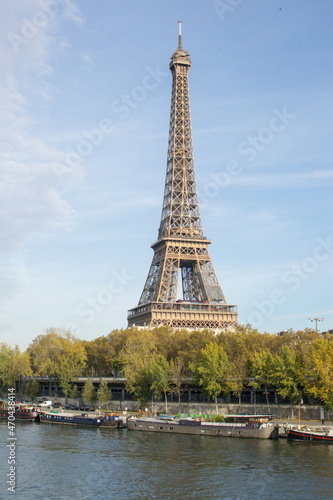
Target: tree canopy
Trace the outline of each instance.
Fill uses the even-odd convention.
[[[72,387],[73,378],[81,375],[86,365],[86,360],[87,356],[83,342],[78,339],[69,331],[61,330],[52,328],[47,330],[45,334],[37,336],[29,346],[27,351],[30,357],[31,365],[35,375],[54,377],[58,379],[66,398]]]
[[[228,357],[223,347],[219,345],[215,342],[211,341],[206,347],[201,350],[199,364],[191,363],[190,367],[194,376],[197,380],[200,386],[202,386],[205,392],[215,400],[216,406],[216,413],[218,413],[217,398],[222,393],[226,395],[232,390],[232,372],[233,366]]]
[[[9,388],[13,388],[16,381],[19,380],[20,376],[32,376],[32,371],[29,360],[29,355],[25,352],[21,352],[18,345],[13,348],[5,343],[0,343],[0,389],[3,391]]]
[[[265,387],[266,397],[268,386],[274,386],[281,398],[288,399],[293,404],[300,400],[302,394],[315,398],[328,408],[333,406],[332,384],[333,356],[332,335],[323,336],[311,329],[300,331],[287,330],[283,335],[262,334],[249,325],[239,325],[233,330],[227,330],[216,335],[210,330],[190,331],[182,329],[176,330],[166,326],[152,329],[131,328],[111,331],[108,335],[98,337],[90,341],[77,339],[70,331],[54,328],[47,329],[45,333],[36,337],[25,352],[21,352],[17,345],[13,348],[5,344],[0,344],[0,382],[2,389],[11,385],[23,375],[46,376],[57,379],[65,395],[70,394],[73,387],[73,379],[79,376],[100,377],[126,377],[126,389],[137,398],[142,407],[152,396],[166,392],[160,389],[164,383],[167,391],[177,394],[179,401],[186,382],[194,376],[202,388],[214,399],[228,391],[240,397],[245,386],[249,384],[254,388]],[[168,374],[168,382],[163,374]]]

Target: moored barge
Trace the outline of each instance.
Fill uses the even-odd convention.
[[[51,411],[47,412],[40,412],[40,422],[45,423],[61,424],[74,425],[96,427],[104,427],[113,428],[122,427],[122,421],[119,417],[119,414],[115,414],[110,412],[103,415],[91,415],[84,413],[80,414],[71,412],[56,412]]]
[[[244,421],[234,422],[217,422],[203,421],[199,419],[175,419],[171,421],[167,421],[156,418],[141,418],[131,417],[127,419],[127,426],[129,430],[183,434],[204,435],[226,437],[249,438],[272,439],[278,439],[278,427],[268,421],[262,422],[255,422],[255,416],[251,416],[252,423],[242,416]]]
[[[39,413],[35,405],[30,405],[15,403],[17,404],[12,405],[8,408],[9,407],[4,407],[0,408],[0,420],[11,420],[16,421],[14,420],[25,421],[39,421]]]
[[[315,442],[320,443],[333,444],[333,429],[330,427],[320,427],[298,426],[291,426],[286,428],[286,432],[287,440],[292,441]]]

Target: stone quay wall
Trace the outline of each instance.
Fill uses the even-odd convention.
[[[249,404],[236,404],[218,403],[218,414],[222,415],[227,414],[231,415],[246,414],[271,414],[276,419],[280,419],[287,420],[291,419],[314,420],[321,421],[323,417],[325,421],[333,420],[333,412],[324,411],[322,407],[318,405],[294,405],[291,409],[291,405],[277,404],[272,404],[268,405],[264,404],[257,405]],[[215,403],[203,403],[193,402],[183,403],[167,402],[168,413],[175,414],[179,413],[192,415],[196,414],[205,415],[216,415],[216,407]],[[113,400],[108,403],[108,410],[118,411],[139,412],[139,407],[137,401],[129,400]],[[154,412],[165,413],[165,402],[154,402],[153,405],[150,401],[143,410],[147,409],[149,413]],[[98,402],[96,402],[94,407],[98,408]],[[100,407],[106,408],[106,404]]]

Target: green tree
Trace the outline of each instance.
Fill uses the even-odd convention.
[[[119,359],[115,359],[113,360],[112,361],[112,372],[114,377],[116,378],[119,376],[123,369],[123,364]]]
[[[185,370],[183,360],[180,358],[176,358],[175,360],[170,362],[170,367],[171,371],[170,376],[170,391],[178,397],[179,406],[181,403],[181,397],[184,392],[185,382]]]
[[[0,343],[0,390],[6,390],[10,387],[14,387],[16,381],[19,381],[21,376],[28,376],[32,375],[32,371],[30,366],[29,357],[26,353],[22,353],[17,345],[13,348],[5,343]]]
[[[271,383],[276,389],[278,394],[284,399],[288,398],[290,402],[292,417],[293,419],[293,403],[300,402],[302,393],[300,388],[301,372],[301,368],[299,360],[295,351],[286,345],[283,348],[281,354],[274,357],[271,378]]]
[[[44,335],[37,336],[29,346],[27,351],[30,356],[32,366],[35,374],[42,376],[48,376],[54,379],[56,385],[58,379],[66,398],[71,389],[73,378],[81,375],[84,369],[86,360],[86,353],[82,342],[78,339],[69,331],[53,328],[49,328]]]
[[[57,377],[58,361],[62,348],[62,339],[63,331],[54,328],[46,329],[46,333],[37,336],[28,347],[27,351],[30,357],[32,368],[36,375],[53,377]]]
[[[253,352],[262,345],[263,339],[259,333],[248,325],[244,326],[238,325],[235,331],[226,331],[221,333],[217,338],[219,345],[222,345],[228,356],[228,360],[232,360],[233,365],[232,380],[232,392],[238,396],[239,404],[241,404],[241,395],[248,378],[249,374],[250,360]]]
[[[107,381],[104,379],[100,381],[100,384],[98,392],[98,399],[101,404],[108,403],[111,399],[111,393],[108,387]]]
[[[193,374],[199,384],[210,397],[214,398],[216,406],[216,412],[218,415],[218,407],[217,398],[222,393],[226,395],[230,392],[231,388],[231,383],[230,385],[232,364],[229,362],[228,357],[222,346],[217,345],[216,342],[211,341],[201,352],[199,364],[197,365],[193,363],[190,366]]]
[[[173,338],[173,329],[168,326],[162,326],[153,329],[153,333],[156,339],[156,344],[159,354],[169,361],[172,358],[174,345]]]
[[[330,410],[333,406],[333,344],[331,336],[330,338],[322,338],[314,341],[308,353],[307,364],[307,374],[305,386],[305,392],[309,395],[319,399],[324,405],[325,409]]]
[[[11,368],[11,362],[13,354],[12,348],[8,344],[2,343],[0,345],[0,382],[2,391],[7,390],[8,387],[13,387],[14,379]]]
[[[119,329],[121,330],[116,329],[112,331],[107,335],[108,343],[113,347],[114,351],[114,359],[119,359],[121,354],[124,349],[126,344],[130,337],[138,333],[138,329],[134,327],[127,329]]]
[[[25,394],[31,398],[33,400],[41,394],[41,389],[40,384],[35,377],[33,380],[30,380],[24,384],[23,390]]]
[[[97,397],[97,394],[94,386],[90,378],[88,377],[87,381],[85,382],[84,387],[82,393],[82,398],[85,404],[89,403],[92,404],[96,401]]]
[[[165,357],[161,355],[151,361],[150,367],[152,379],[151,389],[157,398],[161,397],[162,393],[164,394],[165,402],[165,410],[167,415],[168,410],[167,405],[167,393],[170,388],[170,382],[171,368],[170,364]]]
[[[80,397],[80,393],[78,389],[77,384],[74,384],[72,388],[70,393],[70,397],[73,399],[78,399]]]
[[[128,338],[125,346],[121,354],[121,360],[124,366],[124,375],[127,380],[126,385],[128,392],[132,393],[138,401],[140,406],[144,407],[151,397],[151,386],[153,382],[151,371],[151,361],[157,357],[156,339],[153,333],[149,330],[137,331],[133,330],[131,334]]]
[[[32,376],[32,368],[31,370],[29,355],[25,352],[21,352],[17,344],[14,348],[13,353],[11,364],[12,373],[15,380],[18,380],[19,384],[19,393],[21,393],[21,380],[23,376]]]
[[[112,373],[113,369],[113,361],[115,357],[115,350],[113,346],[112,346],[108,337],[103,336],[95,339],[91,341],[85,341],[84,344],[87,356],[86,373],[91,376],[95,376],[104,377],[108,376]]]
[[[183,360],[184,368],[190,377],[191,371],[191,366],[197,365],[200,363],[202,350],[211,342],[217,343],[217,339],[211,331],[198,331],[188,332],[185,330],[175,333],[175,341],[178,341],[179,345],[179,350],[176,343],[176,356]]]
[[[63,392],[65,396],[65,401],[67,405],[68,394],[71,392],[72,386],[72,380],[74,376],[75,371],[71,369],[72,367],[70,359],[68,359],[62,354],[57,372],[59,383]]]
[[[82,342],[69,332],[67,332],[62,339],[62,349],[58,359],[57,373],[62,390],[65,395],[66,401],[67,404],[67,398],[72,388],[72,380],[82,374],[85,366],[86,358],[86,353]]]
[[[268,387],[271,383],[274,369],[273,357],[269,350],[265,349],[265,350],[259,352],[255,352],[250,361],[250,372],[254,379],[248,384],[255,388],[260,388],[264,384],[267,405],[269,408],[268,391]]]

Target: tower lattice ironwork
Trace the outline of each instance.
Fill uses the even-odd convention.
[[[161,219],[157,241],[151,246],[155,253],[138,306],[128,311],[128,326],[153,326],[168,325],[178,328],[207,328],[220,329],[237,324],[237,314],[236,307],[227,304],[214,270],[208,250],[208,246],[211,242],[204,236],[199,207],[195,175],[189,93],[188,74],[191,63],[189,55],[182,46],[181,24],[179,21],[179,40],[178,47],[171,57],[170,68],[173,77],[167,163],[165,187]]]

